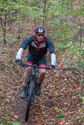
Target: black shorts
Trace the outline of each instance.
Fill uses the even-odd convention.
[[[33,57],[32,54],[28,54],[27,58],[27,62],[26,63],[31,65],[36,64],[40,66],[46,66],[46,57],[44,56],[37,58],[39,57]]]

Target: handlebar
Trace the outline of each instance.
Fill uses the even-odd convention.
[[[26,68],[26,67],[39,68],[50,69],[54,69],[56,68],[51,65],[43,66],[39,66],[36,64],[32,65],[26,64],[26,62],[22,60],[16,60],[16,63],[21,66]]]
[[[26,68],[27,67],[38,68],[51,69],[51,65],[43,66],[39,66],[35,64],[33,65],[31,65],[23,63],[19,65]]]

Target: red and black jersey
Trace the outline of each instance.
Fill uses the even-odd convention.
[[[26,49],[28,46],[29,53],[33,54],[31,55],[35,57],[36,56],[37,57],[41,57],[43,56],[47,53],[48,49],[50,53],[54,53],[55,52],[53,42],[52,42],[50,38],[49,40],[49,38],[44,36],[43,41],[40,43],[38,42],[36,37],[37,36],[33,35],[24,40],[20,46],[20,48]]]

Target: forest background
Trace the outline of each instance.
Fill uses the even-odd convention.
[[[79,75],[81,74],[80,81],[82,87],[84,83],[84,1],[82,0],[33,0],[0,0],[0,67],[1,73],[5,68],[7,71],[11,68],[10,72],[11,71],[12,73],[12,68],[16,68],[14,62],[15,56],[21,41],[33,33],[34,33],[34,29],[36,25],[41,24],[45,26],[46,30],[46,35],[49,35],[53,40],[55,45],[57,58],[61,61],[60,62],[58,60],[59,66],[60,68],[64,68],[65,70],[69,70],[73,73]],[[79,97],[83,98],[83,91]],[[1,96],[0,99],[3,100],[3,96]],[[1,123],[3,122],[3,118],[1,118]],[[16,69],[13,70],[14,74]],[[61,60],[60,59],[61,56]]]

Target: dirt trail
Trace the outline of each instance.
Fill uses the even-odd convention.
[[[79,97],[79,94],[84,92],[84,90],[81,85],[79,81],[80,76],[75,74],[73,74],[69,71],[67,71],[63,70],[63,67],[60,67],[59,69],[52,71],[47,72],[46,77],[44,83],[42,87],[42,93],[40,97],[38,97],[31,107],[30,115],[28,123],[25,123],[24,120],[25,113],[26,107],[26,102],[25,102],[19,98],[19,94],[22,86],[22,79],[23,69],[19,69],[21,68],[10,61],[13,60],[15,51],[14,53],[12,49],[7,50],[9,49],[7,47],[2,50],[3,56],[0,67],[0,112],[0,118],[5,117],[6,120],[13,121],[18,121],[22,124],[20,125],[83,125],[84,123],[84,105]],[[64,118],[58,118],[55,116],[61,114],[65,115],[64,116]],[[6,108],[5,112],[3,111],[4,107]],[[61,63],[59,63],[58,68],[60,64]],[[11,50],[11,54],[10,52]],[[6,117],[5,115],[6,113]]]
[[[56,70],[54,73],[47,73],[46,78],[42,87],[42,94],[36,100],[32,105],[31,108],[30,115],[28,123],[25,123],[24,119],[26,108],[26,102],[20,99],[19,95],[21,87],[21,80],[16,78],[17,79],[16,83],[11,75],[11,81],[8,76],[10,75],[8,74],[7,73],[5,78],[4,74],[5,76],[5,73],[2,73],[2,76],[0,76],[2,83],[0,83],[1,84],[3,84],[3,89],[5,92],[6,97],[4,101],[4,103],[8,108],[8,118],[9,116],[11,120],[18,121],[22,124],[20,125],[55,125],[57,124],[62,125],[82,125],[83,123],[83,121],[79,121],[81,122],[76,121],[76,123],[77,124],[73,123],[73,119],[79,116],[80,117],[82,117],[84,112],[80,111],[84,109],[84,108],[81,107],[81,101],[76,95],[78,92],[79,94],[81,89],[79,83],[76,83],[76,85],[73,81],[73,87],[72,84],[71,85],[70,80],[77,82],[75,78],[71,73],[68,75],[72,75],[70,76],[67,75],[65,76],[59,74],[63,72],[62,71],[58,71],[56,74]],[[60,111],[65,115],[64,119],[60,119],[56,118],[56,114],[60,113]],[[68,76],[68,82],[66,79]],[[61,76],[61,81],[60,79]],[[72,80],[71,78],[72,76]],[[73,114],[73,118],[72,116]],[[52,74],[54,75],[51,75]],[[67,82],[64,82],[65,81]],[[78,124],[77,123],[78,122]]]
[[[26,124],[33,125],[45,125],[42,115],[42,113],[40,101],[39,99],[41,98],[39,96],[38,99],[37,98],[33,104],[32,102],[31,110],[30,111],[28,123],[25,123],[24,118],[25,118],[25,114],[26,110],[27,102],[22,100],[22,99],[19,98],[19,93],[16,95],[14,95],[15,99],[16,107],[16,109],[18,109],[16,112],[18,115],[19,116],[18,119],[21,123],[23,125],[28,125]]]

